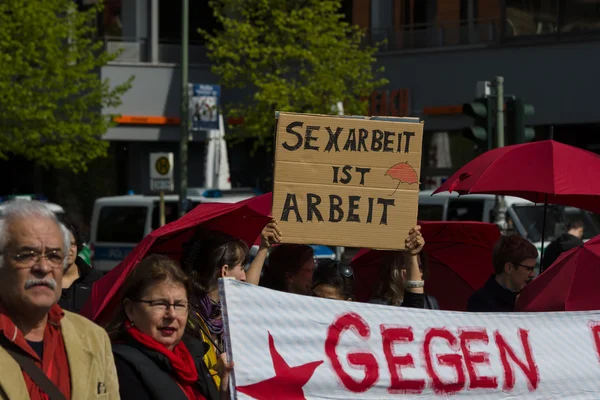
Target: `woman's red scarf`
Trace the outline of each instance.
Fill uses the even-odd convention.
[[[189,400],[206,400],[206,398],[197,391],[194,387],[198,379],[198,374],[193,357],[185,345],[183,341],[179,341],[172,351],[168,350],[165,346],[148,335],[141,332],[138,328],[133,326],[129,321],[126,321],[126,328],[129,335],[139,343],[150,349],[158,352],[166,357],[169,361],[171,365],[173,373],[177,383],[182,388]]]

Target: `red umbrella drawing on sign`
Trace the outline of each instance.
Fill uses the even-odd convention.
[[[385,176],[389,176],[393,179],[398,180],[398,184],[394,192],[389,196],[393,196],[398,189],[401,183],[413,184],[418,182],[417,172],[415,170],[408,162],[402,162],[395,165],[391,167],[386,171]]]

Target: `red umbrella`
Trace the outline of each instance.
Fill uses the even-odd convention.
[[[600,292],[597,287],[600,280],[600,269],[598,265],[600,261],[600,234],[580,246],[563,253],[548,269],[524,288],[520,295],[515,310],[526,312],[559,311],[577,311],[600,310]]]
[[[142,240],[122,262],[101,279],[94,284],[90,298],[82,310],[82,314],[98,323],[105,323],[115,308],[117,299],[116,295],[126,277],[141,260],[148,254],[155,253],[165,254],[176,260],[180,261],[183,246],[185,242],[189,241],[199,227],[220,231],[241,239],[251,246],[264,227],[270,220],[269,216],[272,202],[272,193],[262,195],[236,203],[204,203],[199,205],[183,217],[152,232]]]
[[[500,233],[496,225],[482,222],[448,221],[423,221],[418,223],[422,226],[422,233],[426,243],[424,249],[428,257],[430,276],[426,283],[426,293],[434,296],[438,299],[441,309],[461,311],[465,310],[468,298],[477,289],[481,287],[493,272],[492,259],[492,250],[494,243],[500,238]],[[379,269],[383,262],[389,262],[394,252],[379,250],[361,249],[352,261],[355,279],[355,294],[358,301],[367,301],[371,299],[373,291],[380,279]]]
[[[597,173],[600,169],[600,156],[588,151],[551,140],[502,147],[491,150],[476,158],[462,167],[433,193],[456,191],[460,194],[493,194],[520,197],[536,203],[542,203],[566,205],[600,213],[600,181],[597,177]]]

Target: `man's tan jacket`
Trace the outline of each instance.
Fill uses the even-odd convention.
[[[71,400],[99,399],[119,399],[118,381],[110,341],[106,331],[84,317],[64,310],[65,314],[61,321],[61,329],[66,349],[70,372],[71,382]],[[0,346],[0,399],[21,400],[30,399],[19,364]]]

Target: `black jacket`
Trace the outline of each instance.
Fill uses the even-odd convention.
[[[119,383],[120,398],[124,400],[161,400],[165,399],[174,400],[187,400],[187,397],[170,374],[171,370],[170,362],[165,356],[144,346],[129,336],[125,343],[113,345],[113,351]],[[185,333],[183,340],[194,359],[198,373],[197,390],[208,400],[219,400],[219,392],[212,377],[204,363],[203,358],[206,348],[203,342]]]
[[[73,282],[69,288],[63,289],[59,303],[61,308],[72,312],[79,313],[81,309],[87,301],[88,298],[91,293],[93,284],[98,280],[103,277],[103,274],[89,265],[79,257],[76,257],[75,265],[79,271],[79,278]]]
[[[562,253],[571,249],[579,246],[585,243],[582,240],[575,236],[568,233],[564,233],[557,238],[547,246],[544,250],[544,257],[542,263],[543,269],[545,269],[552,265],[558,258]]]
[[[501,286],[495,279],[495,275],[492,275],[486,282],[483,287],[474,292],[469,299],[467,305],[467,311],[474,312],[514,312],[517,293],[511,291]]]

